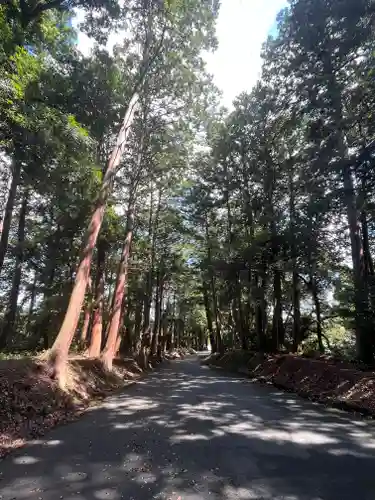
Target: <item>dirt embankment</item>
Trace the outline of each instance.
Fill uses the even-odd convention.
[[[58,424],[74,420],[79,416],[89,407],[96,404],[108,395],[138,380],[145,372],[133,358],[119,359],[115,360],[113,372],[109,373],[104,370],[100,361],[81,357],[77,357],[70,360],[68,368],[68,378],[66,388],[63,392],[51,377],[49,365],[44,361],[37,358],[29,358],[0,361],[0,457],[20,446],[28,439],[33,439],[42,435],[49,429]],[[180,352],[168,355],[168,359],[175,359],[184,355]]]
[[[326,359],[313,359],[292,355],[278,355],[268,356],[240,351],[231,351],[222,356],[212,355],[203,362],[208,365],[244,374],[260,381],[270,383],[285,390],[296,393],[309,399],[345,409],[357,411],[375,416],[375,372],[359,370],[355,365],[347,363],[339,363]]]

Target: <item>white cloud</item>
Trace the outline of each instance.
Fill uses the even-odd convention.
[[[214,76],[215,83],[224,93],[223,104],[229,107],[236,96],[244,90],[250,90],[259,77],[261,66],[260,54],[262,45],[275,21],[276,15],[287,4],[286,0],[223,0],[217,26],[217,32],[219,43],[219,49],[214,53],[207,56],[208,69]]]

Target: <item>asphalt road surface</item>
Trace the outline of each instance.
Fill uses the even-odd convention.
[[[0,500],[59,500],[147,500],[151,499],[192,500],[276,499],[291,500],[375,500],[375,430],[373,422],[319,406],[269,387],[264,387],[243,378],[227,376],[200,366],[196,359],[187,359],[167,365],[117,396],[108,398],[103,405],[88,412],[77,422],[56,428],[45,439],[33,442],[0,462]]]

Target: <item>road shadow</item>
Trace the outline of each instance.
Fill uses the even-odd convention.
[[[117,397],[108,398],[101,407],[90,411],[79,421],[49,432],[46,439],[35,441],[0,462],[0,499],[5,500],[17,499],[114,500],[178,499],[185,500],[225,499],[348,500],[369,500],[375,498],[375,431],[373,422],[314,404],[270,387],[259,386],[245,378],[225,376],[189,360],[174,363],[153,374]]]

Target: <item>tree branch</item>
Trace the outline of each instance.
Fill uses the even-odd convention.
[[[49,0],[51,1],[45,3],[39,2],[33,10],[29,13],[28,18],[28,22],[32,21],[32,20],[37,18],[44,12],[48,10],[57,9],[61,8],[64,1],[65,0]]]

